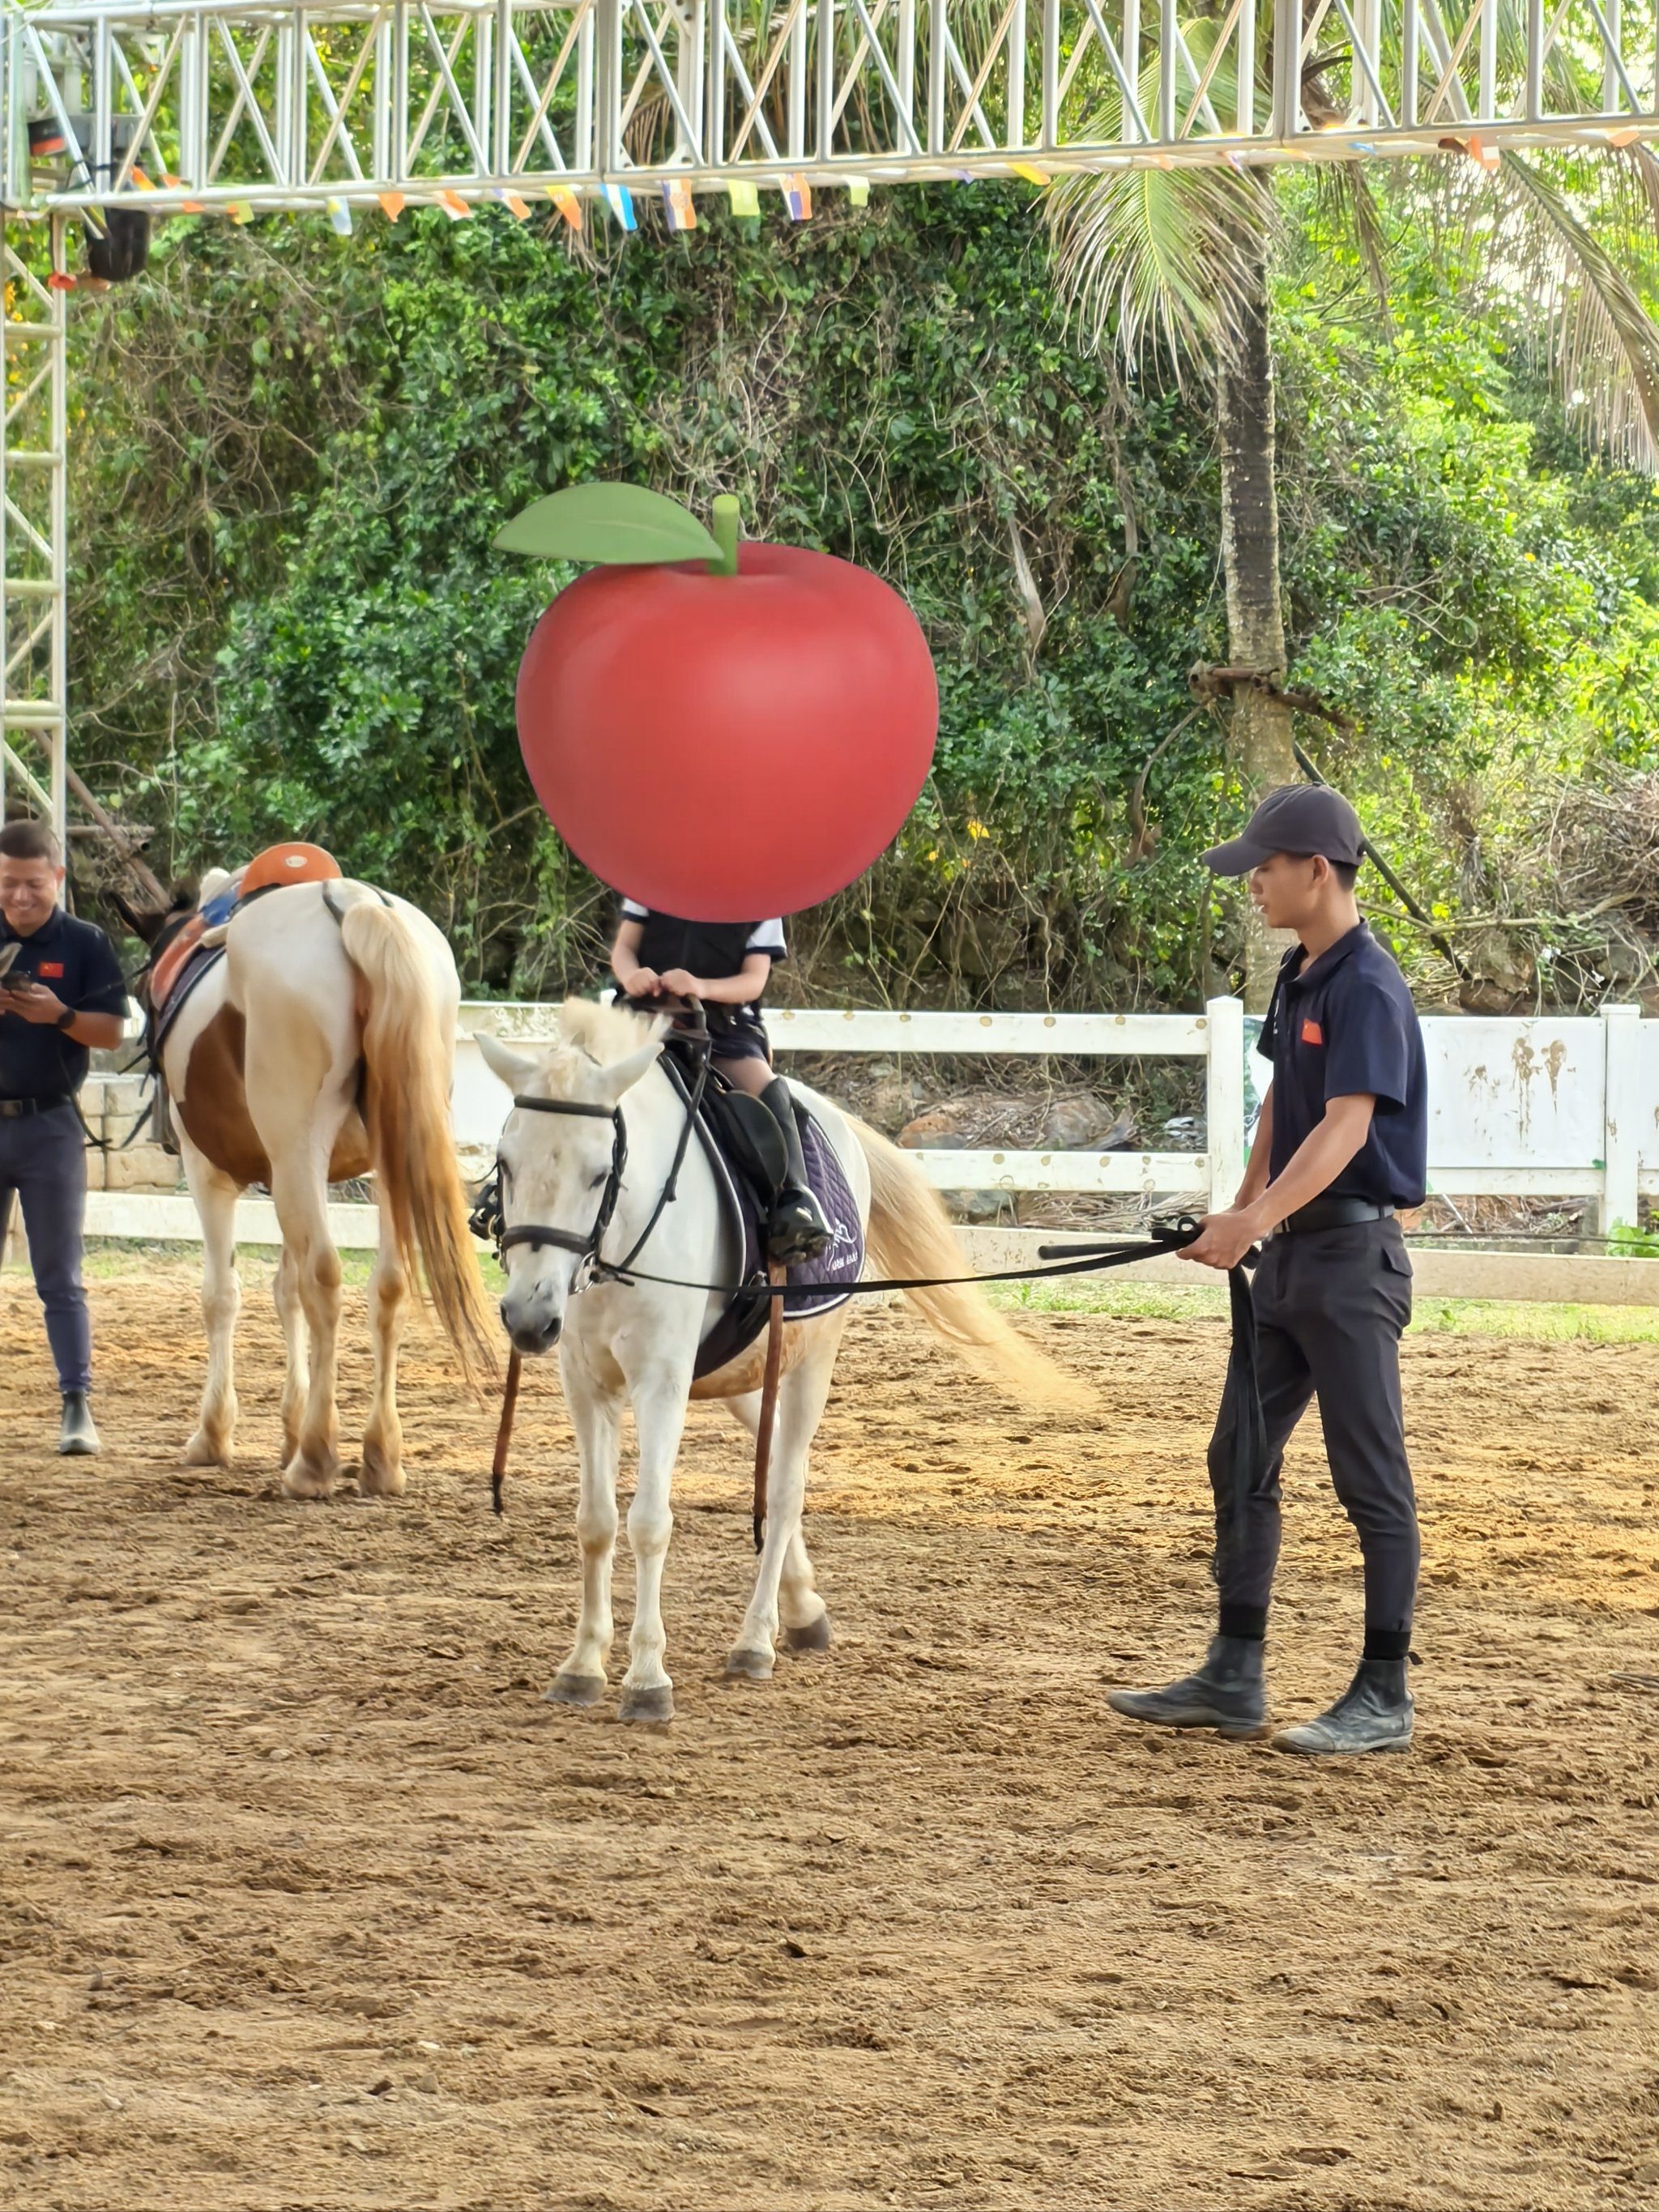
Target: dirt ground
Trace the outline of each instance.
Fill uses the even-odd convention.
[[[765,1687],[720,1680],[751,1572],[740,1438],[716,1408],[693,1412],[665,1592],[678,1720],[646,1733],[542,1702],[574,1618],[570,1439],[551,1369],[529,1374],[505,1522],[488,1511],[489,1415],[459,1400],[423,1337],[406,1370],[411,1486],[403,1502],[296,1505],[274,1490],[276,1334],[264,1297],[251,1295],[242,1334],[243,1465],[222,1474],[179,1466],[200,1371],[192,1277],[171,1265],[97,1286],[104,1457],[59,1462],[32,1294],[15,1273],[0,1287],[0,1512],[7,1562],[0,1824],[0,2200],[23,2208],[1084,2207],[1533,2208],[1651,2204],[1659,2188],[1659,1347],[1425,1336],[1408,1342],[1407,1396],[1427,1533],[1416,1752],[1329,1771],[1255,1747],[1139,1732],[1104,1709],[1107,1684],[1164,1678],[1196,1651],[1208,1617],[1201,1450],[1225,1355],[1222,1324],[1054,1316],[1023,1322],[1099,1389],[1097,1419],[1055,1426],[985,1395],[900,1312],[858,1317],[817,1457],[808,1528],[839,1640],[825,1657],[785,1657]],[[1271,1661],[1279,1712],[1315,1711],[1347,1677],[1359,1608],[1354,1551],[1321,1480],[1316,1429],[1297,1444]],[[348,1421],[367,1399],[359,1292],[343,1377]]]

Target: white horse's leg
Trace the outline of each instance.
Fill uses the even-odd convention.
[[[787,1626],[807,1648],[822,1648],[828,1638],[826,1610],[814,1587],[800,1533],[808,1451],[825,1407],[831,1385],[840,1329],[826,1326],[823,1338],[812,1340],[808,1353],[780,1384],[768,1483],[768,1509],[763,1544],[754,1592],[735,1647],[726,1662],[727,1673],[762,1680],[773,1672],[782,1586],[787,1574],[791,1583]],[[759,1423],[757,1400],[753,1421]]]
[[[778,1607],[785,1648],[798,1650],[826,1650],[833,1639],[825,1601],[817,1590],[815,1574],[799,1523],[786,1552],[780,1574]],[[757,1440],[763,1395],[757,1392],[726,1402],[752,1441]]]
[[[379,1246],[368,1286],[369,1318],[374,1369],[374,1397],[363,1437],[360,1486],[365,1495],[401,1495],[406,1481],[402,1467],[402,1432],[396,1404],[397,1365],[410,1295],[408,1276],[398,1255],[389,1208],[377,1188]]]
[[[234,1212],[239,1188],[234,1179],[219,1170],[180,1132],[180,1148],[186,1179],[203,1228],[204,1254],[201,1304],[208,1343],[208,1370],[197,1427],[185,1446],[184,1458],[187,1465],[230,1465],[238,1409],[234,1373],[234,1337],[241,1298],[234,1252]]]
[[[669,1492],[684,1425],[690,1384],[690,1370],[655,1368],[629,1387],[639,1441],[636,1487],[628,1519],[629,1536],[635,1563],[636,1585],[635,1607],[630,1638],[630,1663],[623,1681],[619,1716],[626,1720],[666,1720],[672,1717],[672,1686],[663,1663],[666,1637],[660,1610],[661,1583],[672,1525]]]
[[[621,1395],[605,1389],[574,1359],[564,1363],[561,1377],[576,1435],[580,1480],[576,1526],[582,1554],[582,1597],[574,1641],[547,1697],[552,1702],[586,1706],[598,1703],[606,1686],[608,1658],[614,1635],[611,1581],[617,1522],[616,1496],[623,1409]]]
[[[303,1306],[301,1301],[298,1267],[292,1249],[285,1243],[281,1250],[273,1284],[273,1298],[285,1343],[285,1370],[280,1406],[283,1441],[282,1459],[284,1466],[295,1456],[300,1447],[301,1415],[309,1382],[309,1357]]]

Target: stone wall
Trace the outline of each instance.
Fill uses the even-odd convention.
[[[79,1097],[82,1114],[93,1137],[101,1138],[106,1149],[88,1148],[88,1178],[89,1189],[175,1191],[184,1187],[178,1158],[151,1140],[153,1126],[148,1121],[136,1140],[127,1143],[150,1097],[150,1085],[137,1075],[91,1074]]]

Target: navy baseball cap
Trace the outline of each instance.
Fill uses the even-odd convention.
[[[1327,786],[1297,785],[1276,788],[1262,799],[1240,836],[1203,854],[1204,864],[1213,872],[1227,878],[1246,874],[1279,852],[1299,856],[1322,855],[1333,862],[1357,866],[1364,854],[1364,841],[1358,813],[1344,797]]]

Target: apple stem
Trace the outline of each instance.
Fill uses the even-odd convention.
[[[741,529],[739,501],[733,495],[720,495],[712,501],[710,532],[720,548],[720,557],[708,564],[711,574],[734,577],[738,573],[738,549]]]

